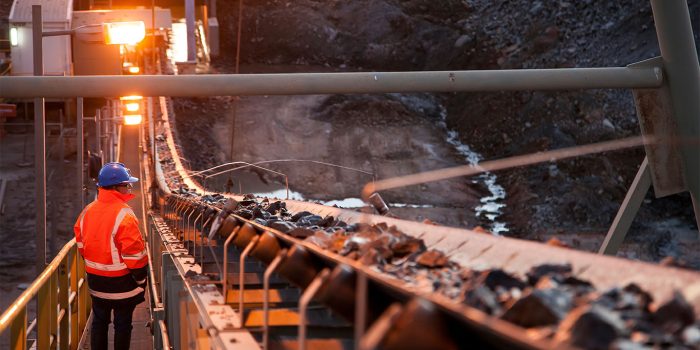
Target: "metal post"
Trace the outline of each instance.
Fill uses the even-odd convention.
[[[104,164],[104,159],[102,159],[102,148],[101,137],[102,139],[101,130],[101,111],[100,109],[96,109],[95,114],[95,129],[96,143],[96,147],[97,155],[101,157],[101,163]]]
[[[686,0],[651,0],[653,14],[661,55],[670,92],[674,118],[678,128],[678,134],[682,140],[680,149],[683,159],[685,180],[692,199],[696,218],[696,222],[700,223],[700,158],[697,152],[697,141],[700,137],[700,68],[691,25],[689,12]]]
[[[241,328],[245,327],[245,308],[244,304],[245,300],[244,296],[245,292],[245,263],[246,259],[250,252],[254,249],[258,242],[260,236],[254,236],[251,240],[241,254],[239,260],[239,311],[241,322]],[[226,294],[224,297],[226,298]]]
[[[224,256],[223,261],[223,271],[221,279],[222,286],[223,292],[223,304],[227,303],[226,302],[228,287],[228,247],[231,241],[234,239],[238,232],[243,226],[242,224],[235,228],[226,240],[223,247],[223,252]]]
[[[82,97],[77,97],[77,125],[76,129],[77,165],[77,193],[79,198],[77,202],[78,206],[78,212],[80,212],[84,206],[84,196],[83,192],[84,180],[84,153],[83,132],[84,126],[83,118],[84,110],[83,112],[84,102]]]
[[[187,44],[188,52],[187,59],[190,63],[196,60],[195,21],[195,0],[185,0],[185,10],[187,33]]]
[[[354,336],[355,348],[358,349],[366,330],[367,306],[367,301],[368,283],[367,276],[362,272],[358,270],[357,277],[357,283],[355,293],[355,321]]]
[[[36,246],[36,274],[38,275],[45,269],[46,247],[46,175],[45,152],[45,111],[44,98],[34,98],[35,159],[36,226],[35,228],[36,234],[35,240]],[[43,76],[43,47],[42,38],[43,25],[41,5],[32,5],[33,54],[34,76]]]
[[[301,296],[299,302],[299,315],[298,338],[298,350],[306,350],[307,330],[307,312],[308,306],[312,299],[326,280],[330,273],[330,269],[325,268],[315,278],[304,291]]]
[[[266,269],[264,273],[263,286],[263,294],[264,292],[263,301],[263,350],[269,350],[269,285],[270,279],[272,275],[277,268],[284,259],[288,250],[282,249],[275,258]]]
[[[643,200],[651,185],[652,180],[647,156],[645,157],[632,183],[614,220],[598,253],[608,255],[615,255],[623,241],[640,207]]]

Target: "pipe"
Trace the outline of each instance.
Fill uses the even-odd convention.
[[[16,76],[0,78],[0,96],[13,98],[42,96],[47,97],[71,97],[76,96],[93,97],[136,95],[147,96],[183,96],[188,97],[205,96],[248,95],[294,95],[350,93],[429,92],[464,92],[516,90],[564,90],[610,88],[658,88],[662,83],[663,78],[660,68],[651,68],[610,67],[606,68],[531,69],[509,70],[449,71],[396,72],[248,74],[228,75],[98,76],[46,77]]]

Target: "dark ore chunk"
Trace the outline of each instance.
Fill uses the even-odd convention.
[[[666,332],[675,334],[681,331],[686,327],[692,324],[695,319],[693,308],[685,299],[682,294],[676,291],[674,294],[673,298],[662,305],[652,314],[652,319],[655,325],[659,326]]]
[[[525,288],[526,284],[518,278],[514,277],[502,270],[496,269],[497,270],[483,271],[478,278],[479,283],[482,283],[494,291],[499,286],[508,290],[512,288],[523,289]]]
[[[333,216],[329,215],[317,222],[316,225],[326,228],[331,227],[335,221],[335,219]]]
[[[261,218],[265,219],[269,218],[270,214],[268,212],[264,211],[259,207],[257,207],[253,209],[253,214],[254,218]]]
[[[562,322],[559,327],[556,337],[558,341],[564,342],[583,349],[600,350],[609,349],[615,340],[624,333],[624,323],[615,313],[598,305],[581,306],[570,313]]]
[[[573,301],[573,297],[570,292],[558,289],[540,290],[542,289],[534,289],[528,294],[515,302],[501,317],[505,320],[527,328],[550,325],[558,323],[570,309]]]
[[[245,209],[240,209],[236,211],[235,214],[240,216],[245,219],[252,219],[253,217],[253,213],[251,210]]]
[[[529,284],[535,286],[540,278],[547,275],[561,277],[561,279],[557,278],[555,279],[559,280],[563,280],[572,273],[572,268],[570,264],[543,264],[531,268],[527,275]]]
[[[269,222],[269,227],[276,230],[286,233],[287,233],[297,228],[296,225],[290,222],[282,221],[277,221],[273,222]]]
[[[310,215],[303,217],[296,221],[296,224],[300,226],[318,226],[318,223],[322,221],[322,217],[317,215]]]
[[[301,218],[306,216],[313,215],[313,214],[307,211],[301,211],[303,212],[296,213],[296,214],[292,216],[291,220],[295,222],[299,220]]]
[[[302,238],[302,239],[310,236],[314,234],[315,231],[311,229],[307,228],[300,227],[296,227],[287,233],[296,238]]]
[[[270,213],[270,214],[274,214],[280,210],[285,207],[285,203],[284,203],[280,201],[276,201],[267,206],[266,211]]]
[[[623,291],[636,295],[638,302],[642,309],[648,311],[649,307],[653,300],[653,297],[648,293],[642,289],[637,284],[631,283],[623,288]]]
[[[463,296],[465,304],[469,305],[490,314],[497,314],[501,312],[501,307],[497,300],[497,295],[492,291],[484,286],[478,286],[475,288],[466,290]]]
[[[346,227],[346,231],[351,232],[362,232],[366,231],[370,229],[370,225],[369,225],[365,223],[356,223],[349,225]]]

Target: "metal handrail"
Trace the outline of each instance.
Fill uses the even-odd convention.
[[[11,327],[10,342],[10,349],[26,349],[27,335],[28,331],[27,322],[27,306],[34,297],[38,297],[37,318],[31,322],[36,322],[37,334],[37,348],[42,349],[48,348],[59,338],[61,349],[76,349],[85,327],[91,306],[88,294],[84,261],[77,252],[77,246],[75,238],[67,243],[53,260],[22,294],[0,315],[0,335]]]

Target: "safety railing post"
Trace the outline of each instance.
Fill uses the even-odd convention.
[[[239,260],[239,310],[241,321],[241,327],[243,328],[245,325],[245,308],[244,304],[245,300],[244,293],[245,295],[245,265],[246,259],[252,250],[257,245],[260,236],[254,236],[241,254]],[[227,298],[227,295],[224,295],[224,298]]]
[[[85,329],[87,322],[88,316],[90,312],[91,308],[91,300],[88,294],[85,268],[84,260],[80,257],[76,257],[77,263],[78,279],[79,277],[78,286],[78,329]]]
[[[269,282],[272,275],[285,258],[287,251],[286,249],[282,249],[275,258],[270,264],[264,272],[263,287],[263,350],[269,350]]]
[[[70,349],[76,349],[80,338],[79,317],[79,298],[78,279],[81,277],[78,272],[78,250],[74,247],[70,252],[68,257],[69,261],[70,281],[71,300],[69,304],[70,306]]]
[[[224,254],[223,263],[223,272],[221,278],[222,287],[223,291],[223,303],[226,303],[226,300],[228,288],[228,247],[230,243],[234,239],[238,232],[242,227],[242,225],[236,226],[224,243],[223,248],[223,256]]]
[[[50,285],[49,296],[50,312],[49,316],[50,328],[50,349],[56,349],[57,345],[58,326],[58,322],[57,318],[58,314],[57,310],[58,298],[57,287],[58,289],[58,275],[56,270],[51,275],[50,280],[48,284]]]
[[[23,307],[13,321],[11,327],[10,349],[15,350],[26,350],[26,342],[27,318],[26,307]]]
[[[51,324],[50,320],[51,300],[50,296],[51,292],[51,282],[44,284],[39,290],[37,300],[38,305],[37,306],[37,349],[50,349],[50,340]]]
[[[58,320],[59,332],[59,349],[67,349],[69,344],[69,283],[68,279],[69,257],[67,254],[61,261],[57,276],[59,291],[58,297],[59,311],[58,316],[61,320]]]

